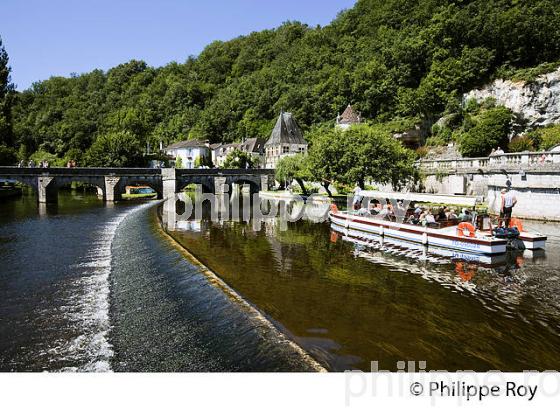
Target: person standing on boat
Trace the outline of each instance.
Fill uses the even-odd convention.
[[[509,228],[509,225],[512,213],[513,207],[517,204],[517,199],[514,192],[509,189],[501,189],[501,197],[500,220],[500,227],[503,220],[505,228]]]
[[[354,195],[353,200],[353,209],[356,210],[360,209],[361,207],[362,196],[361,195],[361,189],[359,185],[357,183],[356,186],[353,191]]]

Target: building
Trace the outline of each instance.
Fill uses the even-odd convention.
[[[206,157],[208,160],[211,156],[210,144],[206,141],[194,140],[189,140],[185,141],[180,141],[172,144],[164,148],[164,152],[174,160],[181,158],[181,168],[191,169],[199,167]]]
[[[256,164],[255,168],[260,168],[264,167],[265,163],[265,148],[266,140],[259,138],[250,138],[245,140],[239,145],[239,149],[244,152],[251,154]]]
[[[240,143],[231,143],[225,144],[219,143],[217,144],[212,144],[212,161],[215,167],[222,167],[225,161],[228,154],[236,149],[239,149]]]
[[[270,137],[265,145],[265,168],[271,169],[275,168],[279,159],[286,156],[307,152],[308,145],[304,138],[301,130],[297,124],[291,113],[281,111]]]
[[[228,155],[236,149],[251,154],[256,164],[255,168],[261,168],[264,163],[264,154],[265,140],[260,138],[249,138],[240,143],[230,143],[226,144],[218,143],[210,145],[212,152],[212,161],[215,167],[222,167]]]
[[[350,104],[349,104],[341,115],[337,115],[335,127],[344,130],[348,129],[352,125],[361,123],[361,118],[360,113],[356,113]]]

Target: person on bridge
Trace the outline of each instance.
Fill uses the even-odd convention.
[[[35,168],[35,162],[32,160],[31,159],[28,163],[28,167],[31,168]]]

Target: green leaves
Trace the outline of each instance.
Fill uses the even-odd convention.
[[[463,156],[470,157],[479,157],[488,156],[492,150],[500,146],[503,150],[508,144],[509,138],[514,117],[511,111],[505,107],[499,106],[500,107],[491,108],[481,111],[477,116],[472,118],[474,125],[458,136],[460,145],[459,150]]]
[[[396,187],[401,186],[415,176],[414,159],[414,153],[395,140],[389,131],[379,126],[355,125],[344,131],[329,128],[320,128],[314,132],[308,158],[309,172],[313,179],[320,181],[337,182],[349,185],[359,184],[364,185],[366,180],[372,180],[377,183],[389,183]]]
[[[133,167],[142,165],[142,148],[138,141],[137,137],[126,131],[118,131],[105,134],[98,137],[86,153],[85,156],[85,162],[87,166],[100,167]]]
[[[222,168],[227,169],[245,169],[254,168],[257,164],[257,159],[250,154],[246,152],[240,150],[236,148],[229,153],[226,157]]]

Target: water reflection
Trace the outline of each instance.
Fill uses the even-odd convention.
[[[188,223],[175,225],[171,235],[235,289],[269,316],[281,328],[331,371],[353,368],[370,370],[370,361],[378,361],[380,368],[394,370],[398,360],[426,360],[428,369],[464,370],[469,369],[483,371],[494,369],[510,371],[560,369],[560,241],[558,225],[547,224],[535,227],[549,236],[546,252],[513,254],[477,260],[462,255],[433,252],[383,240],[367,242],[333,231],[328,223],[312,223],[306,220],[288,223],[288,230],[282,230],[277,217],[262,221],[261,231],[254,231],[249,222],[212,221],[204,217],[198,220],[191,218]],[[167,223],[174,217],[169,213]]]

